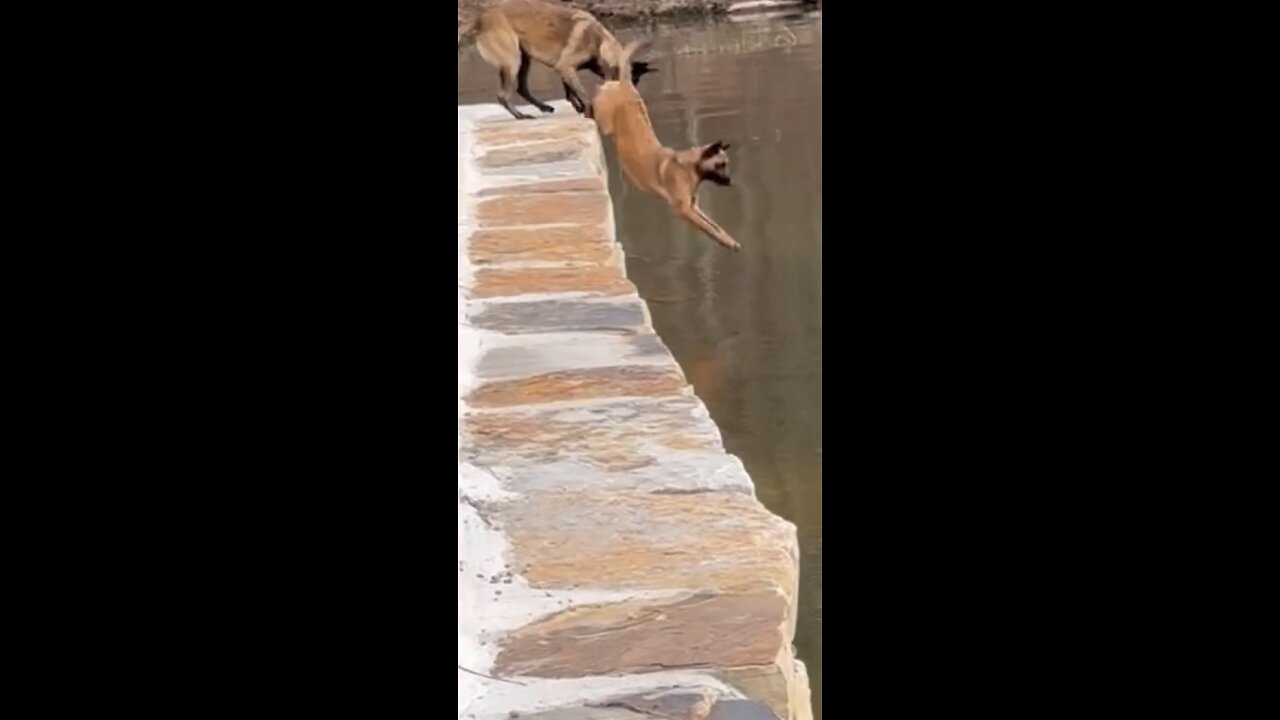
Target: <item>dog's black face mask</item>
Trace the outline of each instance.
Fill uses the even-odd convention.
[[[641,77],[650,72],[657,72],[656,68],[651,68],[648,62],[644,61],[633,61],[631,64],[631,75],[633,84],[638,83]]]
[[[706,147],[702,152],[698,165],[699,174],[701,178],[722,186],[731,186],[732,182],[729,173],[729,159],[726,151],[731,145],[718,141]]]
[[[651,66],[647,61],[632,61],[631,66],[631,76],[632,84],[638,84],[640,78],[649,73],[659,71]],[[603,80],[616,80],[619,78],[613,77],[607,77],[600,65],[598,58],[592,58],[578,66],[578,70],[586,70],[591,72]]]

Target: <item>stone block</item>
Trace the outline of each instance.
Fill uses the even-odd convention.
[[[475,194],[479,197],[490,197],[498,195],[521,194],[542,194],[568,192],[601,192],[607,189],[605,181],[601,176],[584,176],[542,181],[516,183],[486,188]]]
[[[568,161],[579,157],[591,147],[587,139],[576,139],[505,146],[490,150],[482,155],[478,163],[480,167],[495,169],[517,166],[534,165]]]
[[[769,663],[783,647],[790,649],[791,636],[783,637],[790,622],[798,572],[795,526],[769,512],[755,498],[738,493],[668,494],[620,491],[532,493],[515,502],[500,504],[490,514],[507,535],[513,560],[531,586],[543,588],[591,587],[596,588],[707,593],[712,595],[677,601],[687,615],[696,615],[717,602],[716,593],[741,594],[754,609],[772,612],[759,626],[776,636],[771,653],[758,662],[719,663],[719,667]],[[739,611],[730,605],[723,614],[729,623]],[[552,630],[567,624],[562,621],[546,626]],[[772,596],[784,601],[777,607]]]
[[[621,267],[601,264],[592,266],[545,267],[502,269],[483,269],[477,272],[471,294],[473,298],[509,297],[539,293],[584,293],[601,296],[635,295],[636,289],[626,277]]]
[[[602,192],[574,192],[548,196],[544,194],[514,195],[503,195],[480,201],[475,208],[475,214],[481,228],[546,225],[553,224],[577,224],[600,225],[607,221],[610,204],[609,194]]]
[[[472,263],[478,266],[517,262],[610,263],[613,257],[615,244],[604,225],[578,225],[540,228],[513,228],[475,231],[469,239],[469,257]]]
[[[621,489],[667,493],[690,493],[720,491],[754,494],[754,488],[739,460],[723,451],[719,432],[696,397],[684,396],[658,399],[633,399],[573,408],[474,413],[464,417],[462,456],[475,465],[494,468],[505,489],[520,493],[553,490],[590,490]]]
[[[483,384],[468,395],[467,402],[473,408],[486,408],[626,397],[655,397],[686,394],[691,391],[678,367],[620,366],[548,373],[516,380],[499,381]]]
[[[520,334],[558,332],[611,332],[634,333],[648,329],[647,309],[639,299],[630,299],[616,302],[604,302],[584,300],[550,300],[523,302],[489,303],[469,317],[471,324],[480,329],[509,334]]]
[[[523,377],[557,371],[626,365],[651,365],[672,366],[676,363],[655,333],[642,331],[634,334],[594,333],[519,335],[490,339],[486,344],[487,350],[478,361],[475,374],[482,381]],[[608,417],[598,417],[599,421],[608,421]]]

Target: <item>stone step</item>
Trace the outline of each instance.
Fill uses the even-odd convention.
[[[665,493],[732,492],[754,495],[754,487],[739,460],[723,451],[719,431],[696,397],[683,396],[658,399],[636,399],[578,407],[469,414],[463,419],[463,460],[491,469],[505,490],[522,494],[541,491],[630,490]]]

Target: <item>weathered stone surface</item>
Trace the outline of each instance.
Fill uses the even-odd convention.
[[[553,180],[542,182],[527,182],[491,187],[477,192],[477,197],[490,197],[499,195],[522,194],[536,194],[585,191],[594,192],[601,192],[606,189],[605,182],[601,177],[579,177]],[[612,239],[604,238],[604,242],[613,243]]]
[[[565,409],[469,414],[464,420],[463,458],[479,466],[495,468],[506,489],[522,493],[537,491],[625,489],[668,493],[720,491],[754,494],[754,489],[739,460],[723,451],[718,430],[696,397],[685,396],[659,399],[637,399]]]
[[[705,668],[760,663],[775,655],[783,639],[779,621],[788,602],[777,592],[758,591],[750,593],[726,595],[707,592],[667,603],[651,600],[576,607],[518,629],[504,639],[494,669],[499,675],[561,678],[628,673],[639,673],[678,668]]]
[[[535,493],[496,508],[494,517],[508,537],[513,557],[531,586],[553,588],[576,586],[634,590],[732,590],[743,593],[764,591],[767,596],[779,598],[783,606],[775,608],[772,601],[761,600],[773,614],[761,626],[777,625],[769,631],[781,638],[796,588],[798,553],[795,526],[770,513],[752,497],[737,493],[664,494],[620,491]],[[770,655],[759,663],[739,662],[738,666],[770,662],[780,649],[776,642]],[[725,608],[726,617],[734,614],[735,609]]]
[[[636,332],[647,328],[647,313],[641,301],[635,299],[618,302],[595,302],[584,300],[552,300],[490,304],[470,317],[471,324],[480,329],[511,334],[558,332]]]
[[[772,709],[777,716],[785,720],[799,720],[792,708],[807,707],[809,703],[807,694],[802,698],[796,695],[790,650],[781,654],[782,659],[766,665],[751,667],[723,668],[713,672],[718,678],[731,685],[750,698],[762,702]]]
[[[643,366],[621,366],[548,373],[517,380],[498,381],[482,385],[471,393],[467,399],[471,407],[482,408],[619,397],[653,397],[682,394],[690,391],[678,367],[670,368]]]
[[[528,714],[519,713],[514,716],[508,713],[504,713],[487,715],[476,720],[514,720],[656,720],[653,716],[618,707],[605,707],[580,706],[576,707],[560,708]]]
[[[476,371],[476,377],[482,380],[508,379],[566,370],[638,364],[672,366],[676,363],[656,334],[641,332],[636,334],[599,333],[566,335],[557,334],[524,335],[492,340],[488,350],[480,359]]]
[[[546,162],[542,164],[514,165],[495,167],[476,166],[476,171],[493,181],[502,180],[508,182],[538,180],[564,179],[580,177],[598,177],[602,167],[583,153],[569,160]]]
[[[579,225],[528,229],[520,228],[476,231],[470,238],[469,256],[472,263],[479,266],[513,262],[546,262],[607,263],[612,260],[614,243],[608,236],[604,225]]]
[[[713,706],[706,720],[781,720],[778,716],[766,703],[750,700],[721,700]]]
[[[650,718],[678,718],[682,720],[703,720],[708,716],[719,695],[717,691],[706,688],[677,688],[615,697],[597,705],[605,707],[619,707],[639,712]]]
[[[481,201],[476,207],[475,213],[481,227],[504,227],[555,224],[582,224],[599,225],[606,221],[609,208],[609,195],[601,192],[577,192],[547,196],[543,194],[517,195],[504,195]]]
[[[535,123],[508,121],[480,124],[472,131],[477,148],[482,151],[504,146],[517,145],[530,145],[548,142],[577,142],[588,141],[596,131],[594,123],[581,119],[568,118],[560,120],[554,117],[547,117]]]
[[[590,141],[584,137],[578,139],[504,146],[486,152],[479,161],[479,166],[489,168],[502,168],[515,165],[532,165],[559,162],[573,159],[581,155],[590,145]]]
[[[635,295],[635,287],[625,276],[621,268],[615,265],[596,265],[550,268],[483,269],[476,274],[475,284],[472,290],[472,297],[479,298],[507,297],[537,293],[587,293],[604,296]]]

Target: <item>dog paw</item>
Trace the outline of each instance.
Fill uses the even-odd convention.
[[[547,114],[554,113],[555,109],[553,106],[545,105],[538,108],[542,113]]]

